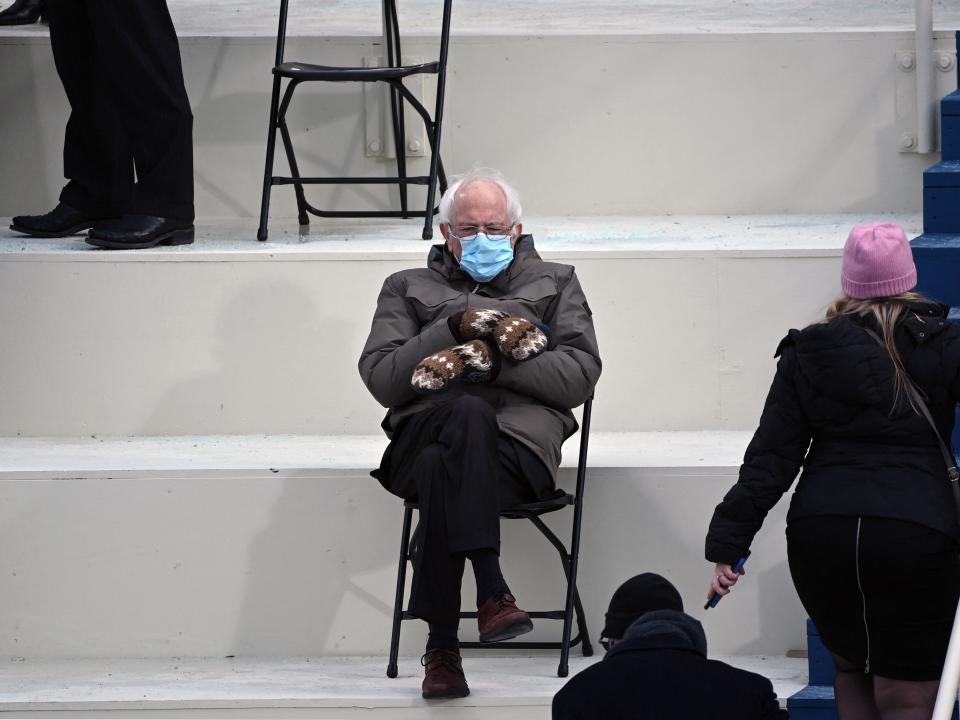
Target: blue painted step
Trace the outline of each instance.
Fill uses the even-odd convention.
[[[960,89],[944,98],[941,102],[941,146],[942,160],[960,160]],[[956,32],[956,46],[960,52],[960,32]],[[960,86],[960,65],[958,65],[958,86]]]
[[[924,234],[911,242],[918,271],[918,291],[954,308],[950,320],[960,322],[960,218],[960,89],[945,97],[941,102],[941,135],[942,161],[924,172]],[[955,451],[960,449],[960,413],[952,440]],[[960,31],[956,35],[958,51],[960,49]]]
[[[960,89],[943,98],[940,105],[941,123],[941,162],[924,171],[924,233],[960,233]],[[960,32],[957,32],[957,45],[960,49]]]
[[[835,703],[833,686],[810,685],[789,698],[787,704],[788,713],[791,720],[838,720]]]
[[[924,185],[923,198],[924,206],[924,233],[960,234],[960,159],[956,160],[945,160],[925,170],[923,175]]]
[[[931,297],[954,308],[960,307],[960,233],[935,233],[927,231],[911,243],[918,274],[918,290]]]
[[[835,669],[832,657],[821,641],[819,633],[811,620],[807,618],[808,676],[809,685],[828,686],[832,688],[834,681]]]
[[[940,302],[950,305],[952,309],[950,319],[960,324],[960,232],[953,234],[943,234],[927,232],[912,241],[913,253],[918,272],[918,291]],[[960,415],[959,413],[952,440],[955,452],[960,450]]]
[[[941,104],[941,150],[942,160],[960,160],[960,89],[942,99]]]

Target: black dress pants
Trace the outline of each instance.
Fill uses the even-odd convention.
[[[71,107],[64,145],[64,174],[68,181],[59,200],[77,209],[96,214],[142,214],[192,221],[194,217],[193,192],[192,115],[185,87],[177,38],[165,0],[45,0],[55,63]]]
[[[557,492],[548,469],[531,450],[518,441],[499,432],[495,411],[486,401],[470,395],[462,395],[443,405],[420,412],[406,421],[389,444],[379,470],[373,473],[391,493],[419,503],[419,523],[413,557],[413,573],[409,612],[425,621],[452,628],[458,624],[461,604],[460,592],[466,553],[476,550],[500,551],[499,514],[501,510],[554,496]]]

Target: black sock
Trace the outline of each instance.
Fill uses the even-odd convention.
[[[429,626],[429,633],[427,641],[426,650],[428,651],[440,649],[455,651],[459,651],[458,634],[458,628],[438,625],[431,623]]]
[[[477,586],[477,605],[478,609],[487,599],[501,594],[510,592],[501,570],[498,555],[494,550],[477,550],[466,553],[472,564]]]

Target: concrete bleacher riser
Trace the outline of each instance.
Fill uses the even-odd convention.
[[[424,242],[421,255],[374,254],[327,260],[265,255],[215,261],[187,255],[170,262],[102,255],[22,256],[0,253],[0,320],[6,337],[0,349],[0,436],[162,435],[283,433],[302,434],[376,434],[383,411],[364,389],[356,368],[383,278],[399,268],[421,266],[428,247]],[[773,351],[787,328],[815,321],[836,292],[840,250],[811,250],[798,257],[772,257],[754,253],[667,252],[663,253],[550,252],[550,237],[542,238],[546,257],[575,264],[594,313],[605,368],[596,401],[595,427],[601,431],[745,429],[755,424],[774,369]]]
[[[451,52],[443,154],[448,171],[461,171],[477,162],[503,169],[523,192],[528,211],[535,214],[799,213],[920,211],[921,175],[930,158],[898,151],[895,52],[913,49],[912,34],[898,31],[859,32],[593,36],[456,36]],[[195,117],[197,211],[200,216],[254,217],[259,211],[273,49],[272,37],[182,37],[181,43],[186,79]],[[0,216],[48,209],[62,185],[61,138],[67,109],[45,37],[0,37],[0,96],[17,98],[17,111],[0,117],[4,137],[17,139],[0,145]],[[362,91],[358,85],[300,89],[289,118],[305,174],[386,174],[392,166],[364,156]],[[370,38],[298,37],[289,39],[287,58],[350,65],[383,51]],[[311,188],[316,206],[383,203],[379,189]],[[290,188],[277,188],[273,208],[274,217],[295,216]],[[420,38],[408,42],[407,57],[430,57],[436,41]],[[952,50],[951,38],[942,32],[936,48]],[[287,172],[280,152],[276,173]],[[423,172],[424,160],[413,162],[414,172]]]
[[[55,658],[172,657],[386,655],[402,512],[399,501],[386,493],[363,470],[144,474],[134,477],[64,477],[57,479],[5,473],[0,521],[6,538],[0,560],[5,591],[0,599],[0,657]],[[776,508],[757,541],[749,575],[735,596],[706,614],[699,607],[711,569],[702,559],[703,531],[717,500],[735,480],[736,467],[691,467],[683,468],[597,468],[591,472],[585,508],[580,586],[595,642],[609,595],[627,574],[646,570],[659,571],[675,580],[691,613],[703,619],[715,654],[782,656],[787,649],[804,646],[803,614],[789,581],[782,530],[785,507]],[[562,572],[554,551],[527,522],[509,521],[502,526],[505,574],[525,607],[562,608]],[[425,631],[421,623],[406,623],[402,638],[402,653],[415,656],[421,650]],[[539,621],[534,637],[554,639],[561,628],[558,622]],[[568,537],[570,512],[551,515],[549,524]],[[469,569],[464,590],[465,608],[474,601]],[[574,481],[572,468],[563,471],[562,484],[569,488]],[[476,633],[465,621],[465,633]]]

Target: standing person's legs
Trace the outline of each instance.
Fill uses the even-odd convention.
[[[957,542],[949,536],[918,524],[882,518],[864,518],[861,537],[861,570],[868,604],[872,609],[872,621],[877,630],[873,646],[873,664],[875,701],[883,720],[927,720],[932,714],[960,591],[960,554]]]
[[[935,681],[914,682],[894,680],[878,676],[874,680],[874,690],[876,702],[879,709],[879,717],[883,720],[929,720],[933,713],[939,682]]]
[[[873,675],[864,672],[863,665],[859,666],[838,655],[832,654],[836,672],[834,681],[835,699],[839,718],[843,720],[882,720],[882,716],[877,706],[875,691],[875,679]]]
[[[193,118],[184,84],[179,47],[176,34],[165,0],[134,1],[124,0],[86,0],[101,69],[110,87],[122,124],[130,141],[137,177],[133,195],[126,209],[126,213],[176,219],[189,224],[194,220],[192,130]]]
[[[133,157],[101,68],[101,59],[91,25],[92,21],[86,0],[47,0],[46,9],[55,64],[72,110],[66,128],[64,148],[64,174],[68,181],[60,196],[61,202],[88,215],[105,216],[121,214],[130,198],[134,179]]]

